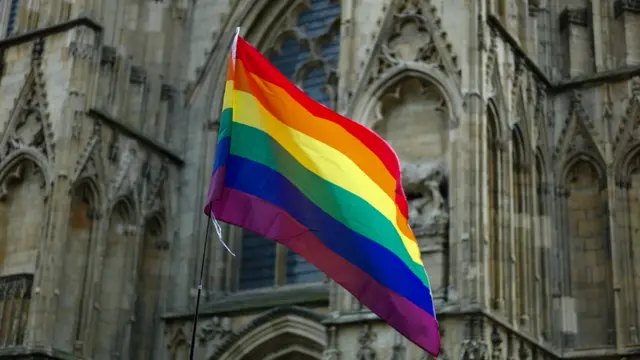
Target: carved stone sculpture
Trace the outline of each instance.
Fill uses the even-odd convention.
[[[376,339],[376,335],[372,329],[371,324],[366,324],[364,330],[360,333],[358,341],[361,344],[357,352],[356,357],[357,360],[376,360],[377,358],[376,353],[373,347],[373,343],[374,343]]]
[[[231,323],[229,318],[224,318],[214,317],[199,326],[197,336],[201,344],[205,345],[209,354],[215,352],[218,347],[232,335]]]
[[[408,199],[409,211],[409,223],[416,237],[432,236],[447,237],[449,218],[447,206],[447,177],[445,167],[439,162],[434,163],[412,164],[411,163],[402,165],[402,172],[403,186]]]
[[[461,358],[464,360],[486,360],[488,353],[488,348],[487,344],[483,341],[475,340],[464,340],[462,346],[461,352],[462,354]]]

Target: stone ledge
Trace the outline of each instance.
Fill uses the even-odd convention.
[[[632,356],[636,356],[640,355],[640,350],[636,349],[629,348],[625,348],[618,350],[613,348],[611,349],[595,349],[575,351],[574,350],[568,351],[563,352],[561,359],[597,359],[614,358]]]
[[[148,148],[157,153],[158,153],[167,158],[177,165],[182,167],[184,164],[184,160],[177,154],[163,145],[116,119],[102,111],[94,108],[92,108],[87,111],[88,116],[104,123],[108,126],[138,141]]]
[[[18,45],[41,38],[67,31],[76,27],[85,26],[90,28],[98,32],[102,32],[103,26],[93,19],[87,16],[82,16],[77,18],[61,23],[46,27],[40,28],[20,34],[1,40],[0,41],[0,50],[13,46]]]
[[[496,30],[502,39],[504,39],[510,46],[517,58],[521,58],[525,63],[526,67],[530,69],[535,74],[538,79],[544,83],[548,87],[552,89],[553,85],[546,75],[538,66],[526,53],[515,38],[508,31],[497,16],[490,14],[492,15],[488,15],[488,24]]]
[[[0,359],[30,360],[81,360],[82,358],[72,354],[58,350],[45,347],[33,346],[35,347],[21,346],[14,346],[16,347],[0,349]]]
[[[240,292],[231,294],[214,299],[204,304],[200,312],[200,316],[211,316],[238,312],[242,312],[288,305],[310,305],[314,304],[327,305],[329,298],[329,287],[327,283],[313,284],[301,286],[284,286],[280,288],[266,288],[262,290]],[[173,320],[193,317],[193,311],[184,312],[168,313],[162,316],[163,319],[169,319]]]
[[[564,81],[559,82],[555,84],[552,90],[556,93],[562,92],[585,86],[596,86],[608,82],[621,81],[636,76],[640,75],[640,66],[630,66],[617,69],[609,70],[593,74],[583,75]]]

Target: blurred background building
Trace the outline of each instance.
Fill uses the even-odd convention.
[[[228,53],[236,25],[287,76],[317,101],[375,130],[392,144],[402,160],[413,229],[418,237],[436,300],[443,341],[441,359],[640,359],[640,2],[625,0],[0,0],[0,359],[120,359],[187,360],[206,220],[202,213],[213,162]],[[298,255],[242,229],[224,225],[224,240],[236,252],[235,258],[212,236],[208,253],[202,311],[196,338],[198,360],[416,360],[428,358]]]

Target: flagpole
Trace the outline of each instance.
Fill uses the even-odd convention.
[[[228,251],[235,256],[223,241],[221,234],[220,227],[215,219],[213,212],[208,216],[212,219],[207,219],[207,223],[201,261],[201,265],[199,283],[197,290],[197,295],[193,321],[192,334],[190,348],[189,360],[194,360],[196,335],[200,306],[200,301],[203,289],[204,271],[207,256],[207,251],[209,239],[209,235],[211,223],[214,222],[219,239]],[[240,27],[237,26],[231,48],[231,52],[234,70],[235,68],[235,64],[237,44],[238,38],[240,34]]]
[[[199,315],[200,301],[203,289],[204,271],[206,259],[211,221],[207,219],[207,224],[205,234],[201,264],[199,283],[197,290],[197,294],[195,311],[193,321],[192,334],[190,348],[190,352],[189,359],[194,360],[197,326]]]

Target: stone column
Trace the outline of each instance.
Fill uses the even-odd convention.
[[[615,184],[615,179],[612,171],[607,171],[607,176],[602,195],[604,204],[606,204],[605,212],[609,222],[609,233],[604,235],[609,237],[611,271],[613,292],[614,322],[611,331],[615,329],[615,334],[611,333],[609,334],[616,337],[615,344],[620,349],[624,344],[625,334],[627,329],[624,329],[623,305],[624,287],[624,278],[621,278],[620,270],[620,266],[624,261],[619,251],[619,246],[624,243],[624,237],[620,235],[616,227],[615,220],[615,215],[617,207],[616,200],[618,188]]]
[[[542,250],[541,254],[543,260],[541,265],[546,269],[544,275],[541,279],[543,290],[540,296],[546,296],[546,314],[544,312],[546,328],[542,334],[544,338],[548,341],[554,337],[552,319],[554,319],[553,312],[553,297],[558,293],[553,284],[555,280],[553,268],[554,267],[553,260],[554,253],[552,249],[554,249],[552,242],[557,236],[555,232],[552,228],[553,204],[552,193],[552,187],[550,183],[544,182],[541,186],[543,197],[542,205],[544,208],[543,216],[541,216],[542,226],[541,241]],[[544,168],[546,176],[543,179],[548,179],[549,175]]]
[[[619,231],[617,235],[622,242],[621,247],[622,254],[627,254],[622,258],[623,264],[622,273],[625,280],[626,306],[625,313],[633,315],[628,317],[628,329],[624,329],[628,334],[626,345],[637,345],[640,341],[640,315],[638,291],[636,287],[636,277],[640,266],[637,259],[640,254],[634,251],[636,238],[633,233],[634,229],[632,226],[632,206],[630,192],[632,183],[626,174],[627,169],[622,169],[626,172],[617,184],[617,195],[616,221]]]
[[[456,259],[458,264],[457,275],[463,282],[458,289],[461,303],[473,307],[478,306],[485,307],[488,303],[485,289],[488,283],[486,273],[487,264],[481,255],[487,246],[486,229],[486,205],[484,200],[485,188],[483,180],[483,164],[486,160],[481,158],[486,141],[486,124],[484,95],[485,57],[485,23],[483,18],[485,2],[469,2],[467,6],[469,23],[468,43],[466,48],[468,73],[462,85],[466,93],[465,98],[467,117],[466,121],[461,120],[458,132],[461,136],[457,152],[460,160],[457,176],[458,180],[453,189],[459,192],[452,218],[456,221],[461,239],[451,239],[451,253],[462,256]]]
[[[506,207],[503,215],[506,219],[504,244],[505,248],[505,265],[503,270],[506,274],[505,291],[505,300],[510,299],[515,299],[519,300],[516,295],[517,294],[515,280],[516,266],[515,259],[515,238],[518,233],[519,218],[516,216],[514,200],[516,195],[517,187],[513,186],[518,177],[518,173],[513,171],[513,143],[511,140],[507,148],[507,153],[505,159],[505,173],[507,178],[504,189],[508,199]],[[519,304],[513,301],[506,306],[507,313],[506,314],[512,326],[517,326],[517,319]]]
[[[342,0],[341,24],[340,55],[341,53],[338,69],[339,74],[336,110],[340,113],[345,113],[348,107],[348,104],[351,99],[353,87],[357,78],[357,72],[353,71],[354,61],[357,51],[356,43],[354,33],[354,0]],[[354,119],[356,122],[360,119]]]
[[[99,219],[96,233],[92,239],[92,244],[91,253],[94,255],[90,257],[89,261],[88,288],[84,295],[87,297],[86,302],[87,314],[84,329],[85,333],[81,337],[84,343],[82,354],[86,357],[92,356],[94,341],[100,309],[98,304],[100,293],[100,286],[102,271],[103,260],[106,249],[106,238],[109,233],[110,217],[109,204],[102,204],[102,206],[97,216]]]
[[[36,271],[34,297],[31,304],[31,309],[29,317],[30,338],[33,345],[51,346],[53,340],[55,320],[55,311],[57,302],[60,295],[57,284],[59,264],[62,259],[62,252],[67,236],[67,226],[70,208],[70,198],[69,193],[70,183],[66,173],[60,172],[50,194],[51,216],[47,226],[47,235],[44,239],[44,243],[40,248],[40,263]]]
[[[496,266],[498,270],[496,278],[491,280],[498,282],[498,296],[495,300],[497,309],[504,315],[507,313],[505,301],[506,287],[506,276],[505,272],[506,268],[507,250],[505,245],[509,232],[509,216],[508,218],[510,200],[506,190],[509,183],[509,171],[507,171],[506,160],[505,145],[501,138],[497,138],[494,151],[497,151],[497,169],[498,180],[496,189],[498,202],[495,215],[497,218],[497,238],[498,256]]]
[[[571,235],[569,227],[569,220],[568,197],[571,195],[564,185],[564,179],[560,179],[562,185],[558,187],[559,209],[559,217],[558,226],[560,230],[559,239],[566,239],[566,241],[560,241],[561,252],[560,261],[561,271],[560,269],[561,279],[561,296],[560,313],[562,317],[561,326],[561,346],[566,346],[574,342],[577,331],[576,327],[575,300],[572,295],[571,286],[571,266],[570,247]]]

